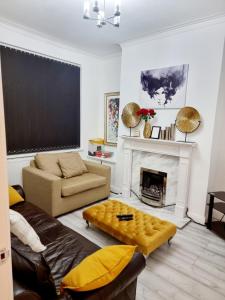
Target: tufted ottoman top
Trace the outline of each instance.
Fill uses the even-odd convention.
[[[147,255],[162,245],[175,235],[176,231],[176,226],[170,222],[162,220],[156,217],[152,216],[116,200],[109,200],[91,207],[83,211],[83,218],[88,221],[89,221],[97,227],[107,233],[124,243],[132,245],[137,245],[139,251],[146,255]],[[120,214],[133,214],[133,220],[127,221],[119,221],[117,217]]]

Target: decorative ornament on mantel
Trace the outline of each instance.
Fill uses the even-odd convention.
[[[200,125],[201,121],[201,118],[199,113],[195,108],[186,106],[179,110],[179,111],[177,115],[175,124],[176,124],[177,129],[181,132],[185,134],[185,141],[183,142],[187,142],[187,134],[196,131]]]
[[[144,138],[150,138],[151,132],[151,128],[150,119],[155,117],[156,113],[154,109],[150,109],[142,108],[138,111],[137,110],[137,115],[142,117],[141,118],[145,121],[144,131],[143,129],[143,134]]]
[[[130,137],[131,135],[131,129],[137,127],[140,122],[141,118],[142,117],[137,115],[137,111],[141,110],[140,109],[140,107],[137,103],[133,102],[129,102],[124,108],[122,112],[122,119],[123,123],[126,127],[130,129]]]
[[[83,18],[87,20],[93,20],[97,22],[96,25],[99,28],[101,28],[108,23],[109,24],[113,26],[118,28],[120,25],[120,17],[121,13],[120,11],[121,5],[121,1],[119,0],[114,0],[114,11],[112,15],[110,16],[106,16],[106,0],[100,0],[96,1],[92,0],[84,0],[84,11]]]

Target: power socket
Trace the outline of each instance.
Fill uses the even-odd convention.
[[[1,249],[0,250],[0,265],[6,262],[9,256],[9,250],[8,250],[5,248]]]

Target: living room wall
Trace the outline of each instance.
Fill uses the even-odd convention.
[[[8,24],[0,23],[0,44],[7,45],[14,47],[41,54],[45,56],[78,64],[81,66],[81,150],[84,157],[86,157],[88,141],[88,139],[97,135],[99,127],[97,119],[98,113],[100,94],[99,88],[100,84],[100,72],[99,68],[100,60],[97,56],[93,56],[78,49],[67,47],[62,44],[42,36],[38,33],[31,32],[26,30],[17,28]],[[20,155],[22,156],[8,157],[9,184],[21,183],[21,173],[22,167],[26,166],[32,158],[32,155]],[[18,106],[19,104],[19,98],[18,100]]]
[[[202,120],[200,128],[194,133],[188,139],[197,143],[197,148],[193,154],[190,188],[188,210],[191,217],[198,222],[205,223],[205,210],[209,176],[210,174],[210,161],[213,141],[214,127],[217,106],[224,42],[225,19],[218,19],[162,33],[156,35],[122,44],[121,90],[121,110],[127,103],[132,101],[139,102],[140,76],[141,71],[150,69],[173,66],[184,64],[189,64],[189,72],[186,101],[186,105],[194,107],[199,110]],[[159,125],[166,126],[175,121],[177,110],[162,110],[158,112],[157,117],[154,123]],[[121,188],[123,168],[123,158],[119,156],[117,166],[117,186]],[[120,121],[119,135],[129,134],[128,130]],[[121,154],[122,144],[120,140],[119,147]]]
[[[104,135],[104,111],[105,105],[104,100],[104,95],[105,93],[116,92],[120,92],[120,86],[121,64],[121,53],[103,58],[100,64],[100,94],[99,117],[99,137],[103,137]]]
[[[213,137],[213,143],[211,159],[211,164],[209,184],[209,190],[212,191],[225,190],[225,136],[224,132],[225,124],[225,48],[224,48],[222,68],[220,80],[220,86],[219,91],[217,108],[216,115],[215,125]]]

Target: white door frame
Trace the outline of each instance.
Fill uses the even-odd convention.
[[[0,251],[4,249],[10,254],[4,262],[0,263],[0,283],[1,299],[8,300],[13,300],[12,274],[11,259],[10,229],[9,220],[9,212],[8,189],[7,164],[6,148],[5,127],[4,115],[3,100],[2,82],[1,69],[1,60],[0,63]]]

